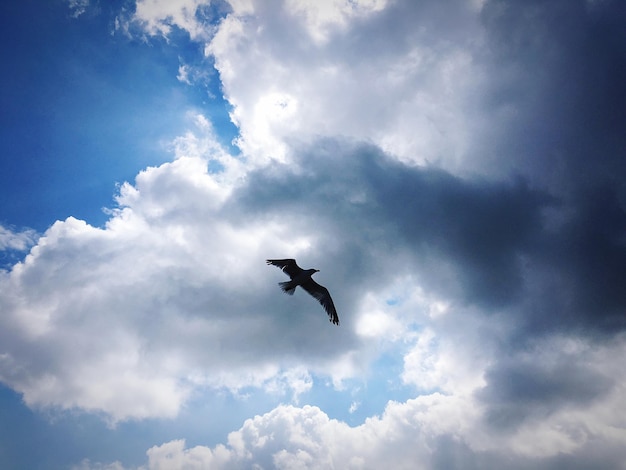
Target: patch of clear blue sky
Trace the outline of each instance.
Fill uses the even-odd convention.
[[[58,219],[62,220],[71,215],[99,227],[107,220],[102,208],[112,206],[117,182],[132,181],[140,170],[150,165],[157,165],[172,158],[165,145],[190,126],[185,117],[187,110],[195,109],[210,118],[223,145],[229,145],[238,131],[228,118],[229,106],[222,98],[219,79],[209,60],[202,57],[202,45],[190,41],[184,33],[176,32],[169,42],[156,38],[147,43],[118,34],[112,34],[115,18],[125,1],[100,2],[98,12],[88,12],[75,19],[62,0],[24,0],[17,2],[3,2],[0,6],[0,60],[3,65],[0,75],[0,224],[16,227],[32,227],[41,232]],[[212,73],[207,86],[189,86],[176,79],[181,61],[204,61],[204,66]]]
[[[413,387],[404,385],[400,378],[403,368],[403,359],[401,354],[389,352],[384,353],[371,364],[365,379],[352,380],[345,380],[342,384],[342,391],[337,391],[328,384],[324,386],[325,379],[314,379],[314,385],[310,391],[301,395],[299,399],[299,405],[312,405],[317,406],[321,409],[332,419],[343,421],[352,426],[357,426],[363,423],[366,418],[382,414],[388,402],[393,401],[403,402],[416,395]],[[349,410],[354,403],[358,406],[353,411]]]

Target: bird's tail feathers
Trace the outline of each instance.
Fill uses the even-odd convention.
[[[293,285],[292,286],[291,281],[287,281],[283,282],[280,282],[279,285],[282,290],[286,293],[290,295],[293,295],[297,286],[298,285]]]

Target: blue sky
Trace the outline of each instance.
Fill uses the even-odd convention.
[[[210,113],[226,144],[231,141],[236,129],[231,129],[227,108],[219,92],[219,79],[206,63],[213,80],[206,85],[216,88],[212,99],[203,88],[186,86],[177,80],[178,68],[187,57],[197,61],[202,57],[201,46],[191,43],[184,34],[179,34],[174,45],[156,38],[148,44],[138,38],[132,39],[114,32],[115,15],[119,14],[123,2],[108,2],[74,19],[64,2],[22,2],[3,6],[3,32],[7,46],[2,48],[2,57],[7,71],[3,80],[3,152],[7,157],[2,186],[13,203],[4,205],[0,216],[4,223],[33,227],[42,231],[50,225],[50,218],[61,220],[72,214],[100,226],[107,218],[100,208],[110,206],[116,183],[131,180],[136,173],[147,165],[161,163],[170,158],[166,144],[185,129],[185,113],[192,108]]]
[[[523,469],[622,468],[626,455],[626,367],[621,359],[626,351],[626,47],[624,2],[582,0],[523,2],[503,0],[407,1],[395,0],[325,1],[81,0],[29,1],[0,5],[2,25],[0,271],[0,468],[90,470],[209,468],[504,468]],[[316,280],[330,289],[342,323],[331,325],[319,304],[302,290],[288,297],[275,285],[286,277],[264,259],[295,257],[303,268],[317,267]]]

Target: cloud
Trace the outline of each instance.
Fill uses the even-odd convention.
[[[545,246],[567,246],[570,229],[553,232],[545,223],[544,212],[553,206],[551,197],[519,180],[496,182],[461,179],[441,170],[404,165],[374,146],[329,139],[296,149],[289,165],[276,162],[243,173],[240,161],[225,154],[211,138],[206,121],[198,119],[201,136],[189,135],[178,140],[176,160],[141,172],[134,183],[120,186],[118,205],[103,229],[72,218],[55,223],[39,240],[27,257],[3,277],[3,329],[2,380],[22,393],[30,406],[56,406],[106,412],[112,420],[175,415],[194,390],[205,387],[237,389],[252,386],[275,390],[293,389],[293,398],[310,388],[310,373],[331,377],[336,386],[363,370],[375,355],[367,325],[374,313],[371,302],[364,303],[363,292],[384,300],[387,290],[401,280],[411,289],[429,293],[416,305],[411,290],[394,298],[397,305],[387,309],[395,339],[380,337],[390,349],[405,341],[416,344],[405,357],[404,383],[447,390],[455,387],[443,377],[456,377],[475,388],[477,380],[458,371],[466,369],[460,354],[428,349],[429,331],[447,338],[480,328],[489,336],[476,346],[484,349],[501,334],[514,334],[511,329],[545,327],[603,329],[597,316],[575,315],[565,307],[567,298],[577,295],[576,284],[562,285],[563,299],[553,295],[541,303],[547,287],[527,281],[543,277]],[[265,268],[265,257],[296,256],[304,265],[317,264],[333,293],[343,321],[341,329],[313,328],[325,319],[318,305],[306,297],[283,297],[274,284],[283,277]],[[552,261],[554,283],[570,274],[575,251]],[[589,304],[609,321],[619,321],[619,312],[612,314],[601,302]],[[495,369],[489,375],[497,384],[508,380]],[[554,307],[560,301],[548,320],[535,314]],[[598,297],[591,283],[586,294],[592,300]],[[443,314],[432,314],[443,301],[447,306]],[[284,319],[300,308],[298,321]],[[209,172],[212,160],[219,163],[220,171]],[[477,355],[477,366],[485,367],[485,356]],[[332,258],[332,268],[317,263]]]
[[[24,261],[2,278],[3,292],[13,291],[2,298],[3,328],[2,380],[21,391],[28,405],[52,405],[105,411],[116,420],[130,417],[175,416],[194,383],[237,388],[244,384],[259,384],[277,374],[280,368],[270,356],[292,350],[302,333],[283,336],[283,341],[273,339],[281,325],[296,332],[295,324],[282,322],[270,305],[269,284],[262,298],[254,294],[268,276],[264,269],[265,250],[277,245],[276,234],[285,229],[278,224],[234,226],[215,217],[227,190],[207,173],[205,161],[182,157],[172,163],[140,173],[135,186],[123,185],[118,198],[121,206],[102,230],[72,218],[54,224],[43,236]],[[313,341],[304,337],[301,342],[311,348]],[[300,379],[296,377],[295,388],[301,389]],[[319,359],[332,353],[324,351]]]
[[[371,0],[352,2],[345,2],[334,0],[330,0],[313,3],[300,2],[292,0],[285,2],[286,10],[292,15],[299,17],[303,17],[309,34],[317,43],[322,43],[328,41],[328,34],[335,28],[340,28],[345,27],[347,23],[355,17],[366,16],[373,12],[377,12],[384,9],[387,4],[387,0]]]
[[[335,141],[322,141],[307,149],[300,149],[296,166],[284,165],[278,173],[272,169],[248,175],[248,187],[237,193],[231,202],[233,209],[251,207],[248,217],[255,213],[266,213],[279,207],[286,212],[297,212],[299,207],[306,206],[308,218],[319,217],[318,226],[325,228],[326,247],[341,244],[340,240],[350,240],[350,245],[337,247],[338,253],[351,250],[357,252],[350,261],[364,263],[371,258],[377,259],[367,272],[385,273],[392,263],[399,269],[407,265],[418,274],[422,269],[417,264],[442,257],[452,262],[448,270],[429,266],[430,289],[443,292],[444,276],[452,275],[453,279],[446,279],[445,296],[453,295],[455,287],[462,290],[457,296],[489,307],[504,306],[514,301],[523,287],[521,257],[531,255],[542,234],[542,210],[550,205],[551,197],[541,192],[533,191],[522,181],[504,183],[476,182],[460,179],[438,169],[413,167],[398,162],[371,146],[345,144]],[[343,222],[328,224],[329,206],[334,213],[332,218]],[[399,264],[393,255],[402,252],[406,259]],[[368,239],[368,246],[359,246],[358,240]],[[385,253],[384,247],[394,247],[395,252]]]
[[[624,14],[614,1],[601,6],[557,1],[544,5],[515,5],[509,2],[484,2],[480,17],[472,2],[460,2],[457,9],[441,9],[436,2],[378,4],[366,2],[353,7],[365,16],[344,16],[339,2],[319,9],[284,4],[236,3],[208,41],[206,51],[214,58],[226,97],[233,107],[232,117],[241,130],[238,143],[251,160],[287,157],[291,140],[311,140],[321,136],[343,136],[370,141],[402,161],[430,162],[457,175],[478,174],[507,179],[511,173],[524,175],[533,185],[559,195],[579,179],[592,188],[597,177],[604,181],[622,173],[623,121],[617,113],[626,107],[612,104],[624,102],[622,61],[616,54],[624,44],[614,20]],[[308,32],[316,23],[337,24],[339,17],[343,26],[324,32],[330,39],[317,44]],[[618,177],[612,184],[623,202],[624,187]],[[552,24],[563,17],[562,28]]]
[[[522,469],[583,468],[587,467],[620,468],[620,448],[624,443],[624,436],[613,430],[610,422],[619,422],[620,416],[604,422],[604,414],[624,398],[624,388],[595,399],[555,404],[552,413],[535,415],[533,422],[511,432],[494,429],[482,419],[483,404],[470,395],[458,394],[445,395],[437,393],[421,396],[403,403],[389,402],[382,415],[369,418],[361,425],[352,427],[341,421],[329,418],[319,407],[282,405],[265,414],[247,420],[240,429],[229,434],[227,443],[211,448],[203,446],[186,447],[184,440],[174,440],[147,450],[147,469],[190,468],[252,468],[378,468],[387,465],[397,468],[414,468],[417,461],[423,469],[464,468],[493,468],[506,464],[510,468]],[[593,347],[574,338],[563,338],[569,345],[570,353],[587,355],[587,367],[598,368],[607,356],[619,353],[623,345],[617,343],[604,347]],[[626,372],[621,365],[619,374]]]
[[[37,242],[39,235],[35,230],[29,229],[23,229],[19,231],[11,227],[6,227],[0,224],[0,276],[3,270],[9,270],[20,258],[25,252]]]
[[[333,2],[332,6],[316,8],[289,1],[284,5],[255,1],[253,13],[235,8],[222,22],[206,48],[206,53],[214,58],[226,97],[233,107],[231,117],[240,129],[239,145],[245,152],[258,158],[286,158],[286,141],[336,135],[371,141],[402,159],[422,163],[428,161],[454,166],[464,155],[467,123],[458,108],[471,108],[470,90],[479,77],[473,67],[470,53],[473,35],[481,33],[467,2],[459,2],[445,13],[433,2],[421,2],[419,6],[402,2]],[[460,47],[460,38],[467,39],[468,48]],[[457,75],[464,75],[464,81],[454,80]]]
[[[625,46],[618,19],[625,16],[618,2],[570,2],[558,0],[545,4],[519,4],[503,1],[457,2],[454,8],[442,8],[438,2],[327,2],[316,7],[296,2],[230,2],[230,8],[222,8],[223,20],[200,39],[219,73],[225,96],[233,108],[230,116],[241,130],[237,142],[250,159],[285,158],[290,140],[313,140],[321,136],[343,136],[373,143],[402,161],[433,164],[456,174],[506,178],[512,173],[522,174],[544,188],[561,193],[575,181],[593,181],[622,173],[623,125],[626,121],[620,113],[625,101],[623,60],[619,51]],[[195,28],[182,19],[200,5],[152,2],[150,22],[168,21],[193,35]]]
[[[35,243],[37,239],[37,234],[34,230],[26,229],[20,232],[17,232],[9,228],[0,225],[0,251],[14,250],[19,251],[25,251]]]
[[[432,324],[450,336],[484,322],[484,317],[499,325],[498,311],[506,311],[513,322],[523,326],[533,314],[524,305],[529,287],[525,281],[545,239],[553,237],[543,225],[542,212],[551,199],[521,183],[468,182],[436,169],[412,167],[399,163],[374,147],[329,140],[315,143],[315,160],[303,149],[293,165],[275,163],[241,175],[239,162],[196,136],[178,142],[179,152],[189,151],[172,162],[140,172],[134,184],[122,184],[117,198],[119,205],[103,229],[72,218],[55,223],[40,239],[25,259],[3,277],[4,344],[2,380],[23,393],[27,404],[103,411],[114,420],[155,416],[174,416],[194,389],[255,386],[271,390],[283,382],[297,395],[311,388],[307,371],[333,378],[336,384],[364,369],[375,348],[366,325],[372,320],[371,303],[363,303],[363,291],[383,300],[387,290],[402,278],[411,288],[429,292],[419,307],[408,297],[396,297],[402,302],[390,309],[389,331],[406,331],[388,343],[407,341],[425,345],[428,329],[417,334],[406,327]],[[307,297],[287,298],[275,286],[281,275],[268,270],[262,261],[271,256],[295,256],[305,265],[318,260],[333,259],[332,269],[319,266],[342,314],[342,328],[312,328],[325,320],[319,306]],[[458,358],[438,357],[439,365],[428,365],[434,356],[413,351],[406,359],[405,381],[427,387],[447,387],[441,379],[461,366]],[[430,382],[417,378],[419,367],[437,367]],[[594,319],[580,318],[570,326],[594,327]],[[430,314],[443,300],[451,306],[440,316]],[[215,174],[208,171],[212,157],[224,168]],[[553,314],[568,320],[569,313],[561,308]],[[285,317],[302,308],[297,321]],[[204,158],[192,154],[208,152]]]
[[[68,5],[71,11],[74,18],[77,18],[84,13],[85,13],[90,4],[89,0],[67,0]]]
[[[134,13],[133,20],[139,23],[142,29],[149,35],[161,35],[166,37],[172,32],[172,26],[175,26],[186,31],[190,34],[191,39],[195,40],[205,36],[207,27],[202,20],[202,16],[198,13],[206,10],[206,4],[201,0],[179,0],[175,2],[166,2],[155,0],[139,0],[136,4],[136,9]]]
[[[198,386],[227,387],[258,386],[303,362],[311,370],[335,376],[332,365],[356,350],[368,348],[350,326],[357,320],[359,297],[365,286],[376,294],[383,272],[394,281],[394,268],[411,266],[400,260],[414,244],[437,245],[442,242],[442,253],[457,256],[456,233],[474,222],[454,217],[433,222],[432,215],[441,212],[440,205],[471,204],[475,212],[491,211],[489,199],[480,199],[480,189],[467,189],[464,183],[439,172],[406,169],[375,149],[331,144],[332,153],[360,152],[364,154],[310,167],[304,158],[296,175],[290,166],[276,164],[241,177],[239,163],[195,136],[178,142],[179,151],[191,154],[138,174],[134,185],[122,184],[117,199],[119,205],[103,229],[72,218],[57,222],[45,232],[26,258],[2,278],[4,318],[3,380],[22,392],[27,404],[103,410],[115,419],[175,415],[193,388]],[[268,272],[262,260],[273,255],[308,257],[315,251],[317,259],[334,259],[335,269],[326,274],[347,321],[347,328],[330,331],[305,327],[323,316],[315,302],[303,303],[306,314],[297,321],[284,321],[285,310],[295,307],[274,288],[275,273]],[[514,238],[504,239],[501,258],[522,247],[524,226],[535,222],[525,214]],[[392,209],[399,197],[422,202],[412,213],[396,215]],[[210,174],[208,157],[219,161],[225,170]],[[376,241],[398,247],[395,256],[389,257]],[[365,274],[347,283],[357,262]],[[503,272],[515,271],[515,261],[504,261]],[[494,269],[487,257],[476,269]],[[411,221],[429,219],[428,231]],[[294,375],[293,390],[303,390],[301,380]],[[352,182],[340,182],[334,174],[350,175]],[[520,190],[502,188],[503,194]],[[317,162],[324,162],[324,156],[318,153]],[[464,263],[464,247],[458,260]],[[207,157],[192,156],[207,151]]]
[[[617,175],[623,175],[624,117],[621,110],[626,109],[626,95],[622,86],[626,72],[620,52],[625,46],[619,25],[625,14],[619,2],[557,1],[541,4],[519,4],[505,1],[457,2],[454,8],[442,8],[438,2],[327,2],[316,7],[296,2],[231,2],[220,9],[223,19],[203,36],[193,36],[197,26],[183,19],[202,8],[197,2],[141,2],[136,17],[151,23],[170,22],[205,44],[205,53],[214,61],[227,100],[232,106],[231,117],[241,131],[237,141],[250,162],[270,158],[285,159],[292,141],[310,141],[322,136],[341,136],[371,142],[402,161],[434,165],[458,175],[480,175],[501,179],[517,173],[531,180],[533,184],[558,195],[566,195],[573,189],[611,183],[624,202],[624,187]]]
[[[611,1],[594,4],[583,1],[570,2],[560,1],[521,4],[507,1],[487,1],[481,14],[490,48],[489,60],[485,64],[489,71],[488,86],[484,88],[486,110],[499,117],[499,125],[492,126],[490,139],[485,139],[482,153],[495,171],[508,172],[512,168],[531,176],[534,181],[560,193],[598,185],[621,185],[620,176],[624,171],[623,159],[626,93],[621,85],[625,79],[626,69],[622,55],[626,42],[618,24],[624,21],[626,13],[620,2]]]
[[[109,464],[104,464],[97,462],[92,462],[88,459],[84,459],[80,464],[72,466],[71,470],[124,470],[123,466],[120,462],[116,462]]]
[[[506,432],[507,428],[521,426],[525,421],[552,415],[560,409],[587,405],[605,400],[609,396],[623,372],[619,372],[617,377],[612,376],[612,368],[605,363],[606,348],[586,343],[578,339],[553,337],[534,345],[533,349],[515,353],[488,368],[485,375],[486,385],[476,393],[478,397],[488,408],[485,418],[492,425]],[[614,347],[620,348],[619,343]]]
[[[255,464],[263,468],[375,468],[384,462],[397,468],[403,468],[410,462],[420,461],[427,454],[426,449],[414,433],[420,431],[413,424],[397,419],[404,414],[399,408],[410,405],[417,414],[427,404],[435,408],[445,398],[441,397],[429,397],[418,402],[404,405],[394,404],[389,405],[383,417],[370,419],[362,427],[352,428],[341,422],[331,419],[317,407],[307,406],[300,408],[289,406],[281,406],[264,415],[247,420],[241,429],[229,435],[228,445],[209,450],[203,449],[206,457],[200,459],[201,448],[184,449],[184,442],[175,441],[148,450],[149,468],[157,468],[163,462],[189,462],[195,457],[198,466],[209,463],[217,468],[246,468]],[[403,434],[416,445],[406,448],[402,438]],[[218,462],[217,456],[223,457]]]

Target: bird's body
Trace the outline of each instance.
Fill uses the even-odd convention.
[[[304,270],[297,265],[295,259],[268,259],[266,264],[276,266],[280,268],[290,277],[290,281],[280,282],[279,284],[282,290],[289,295],[293,295],[297,286],[300,286],[321,303],[329,317],[330,321],[339,326],[339,321],[336,309],[328,290],[314,281],[311,276],[320,270],[314,269],[310,269]]]

